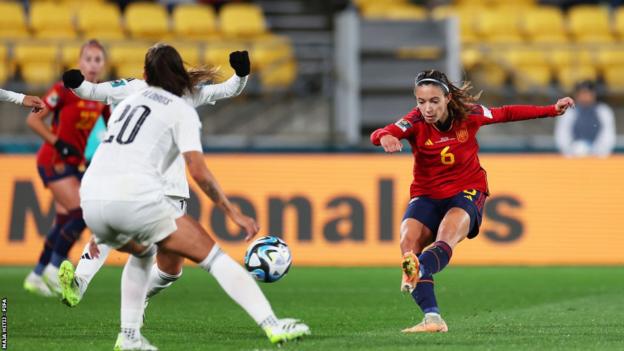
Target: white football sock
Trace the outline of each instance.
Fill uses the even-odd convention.
[[[168,273],[162,271],[158,268],[157,264],[154,264],[151,269],[148,281],[147,298],[150,298],[171,285],[180,278],[183,272],[181,271],[176,275],[172,275]]]
[[[144,304],[146,296],[148,278],[150,270],[154,262],[154,256],[157,248],[153,245],[140,255],[129,255],[128,259],[122,273],[121,286],[121,331],[129,338],[140,338],[140,330],[144,309]]]
[[[215,244],[208,256],[198,265],[211,273],[216,279],[219,284],[229,296],[247,312],[260,326],[271,325],[275,323],[276,318],[268,301],[256,282],[245,269],[224,252]]]
[[[88,286],[95,275],[101,268],[105,262],[109,254],[111,249],[109,246],[102,244],[98,244],[99,256],[96,258],[90,256],[89,249],[90,244],[87,243],[84,248],[75,270],[75,276],[77,279],[81,297],[87,289]]]

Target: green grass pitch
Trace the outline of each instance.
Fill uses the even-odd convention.
[[[388,268],[293,268],[283,281],[261,285],[279,316],[300,318],[310,325],[313,335],[299,342],[285,345],[282,350],[624,350],[624,267],[559,267],[549,268],[509,267],[451,267],[436,276],[436,289],[441,308],[450,330],[448,334],[402,335],[399,331],[418,322],[422,316],[411,298],[399,292],[399,270]],[[84,300],[77,308],[71,309],[52,299],[42,298],[25,293],[20,286],[29,268],[2,267],[0,271],[0,295],[7,298],[8,350],[112,350],[119,323],[120,268],[106,266],[94,280]],[[246,350],[275,349],[249,317],[222,292],[212,277],[204,271],[188,267],[180,281],[151,300],[143,333],[162,350]]]

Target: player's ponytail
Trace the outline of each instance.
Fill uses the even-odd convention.
[[[452,95],[448,105],[449,117],[453,119],[461,119],[466,118],[473,108],[473,103],[477,101],[481,93],[474,95],[470,95],[468,92],[472,87],[471,83],[465,80],[460,87],[456,86],[450,82],[446,74],[437,70],[427,70],[419,73],[416,78],[415,85],[415,89],[419,86],[432,84],[437,86],[443,91],[445,95]]]
[[[151,86],[158,86],[178,96],[182,96],[188,93],[192,93],[194,86],[189,73],[185,68],[181,57],[177,50],[170,45],[159,43],[151,47],[148,51],[145,57],[145,74],[146,82]]]
[[[221,76],[219,73],[219,67],[203,66],[199,67],[195,67],[188,70],[188,73],[190,77],[193,87],[196,87],[200,85],[207,84],[211,84]]]

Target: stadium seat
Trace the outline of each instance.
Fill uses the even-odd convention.
[[[111,46],[109,50],[109,60],[111,65],[115,70],[116,76],[122,78],[143,78],[143,73],[145,55],[150,46],[140,43],[135,43],[133,46],[132,43],[125,43],[123,44]]]
[[[613,29],[614,33],[618,35],[619,40],[624,40],[624,6],[620,6],[614,11],[613,16]]]
[[[603,78],[606,85],[609,89],[614,90],[620,92],[624,92],[624,66],[610,66],[603,71]]]
[[[211,43],[207,45],[204,51],[203,62],[209,65],[220,68],[217,82],[221,82],[229,78],[235,71],[229,66],[229,56],[230,52],[240,50],[247,50],[251,49],[243,43],[234,41],[221,41],[219,42]],[[252,65],[255,60],[252,52],[251,58]]]
[[[95,3],[87,6],[80,6],[77,12],[77,27],[79,31],[85,39],[96,38],[100,40],[114,40],[126,38],[125,37],[121,24],[121,15],[119,9],[116,5]]]
[[[596,60],[597,65],[603,70],[605,70],[615,66],[619,66],[624,67],[624,47],[617,48],[605,47],[598,51],[597,55]]]
[[[163,6],[154,3],[138,2],[127,5],[125,13],[125,21],[126,27],[130,34],[134,38],[156,40],[164,40],[168,38],[169,28],[167,12]]]
[[[297,66],[294,59],[291,59],[285,62],[280,62],[270,66],[265,67],[264,69],[260,71],[260,81],[263,88],[268,90],[279,89],[283,89],[288,87],[295,81],[297,73]]]
[[[261,8],[256,4],[228,3],[221,8],[219,19],[221,32],[227,37],[240,38],[258,37],[266,34],[267,30],[264,15]]]
[[[9,74],[7,55],[7,50],[6,46],[2,45],[1,47],[0,45],[0,85],[3,85],[4,83],[7,79]]]
[[[447,6],[438,6],[432,10],[432,18],[438,20],[447,18],[455,15],[459,19],[460,35],[460,39],[463,44],[477,44],[480,40],[475,32],[475,25],[476,19],[475,13],[478,13],[484,9],[479,7],[473,8]]]
[[[28,37],[29,35],[26,25],[24,11],[21,3],[15,2],[0,2],[0,13],[3,15],[0,19],[0,38],[7,39],[20,39]]]
[[[30,24],[36,38],[43,39],[55,39],[64,40],[76,38],[76,33],[73,26],[72,19],[74,11],[69,5],[43,2],[32,3],[30,11]]]
[[[508,76],[508,72],[502,67],[494,62],[490,62],[486,61],[479,64],[474,67],[470,72],[470,79],[479,85],[483,85],[489,87],[493,87],[495,88],[504,85],[507,80]]]
[[[22,77],[26,83],[36,85],[49,84],[59,78],[58,73],[58,49],[56,45],[50,44],[17,43],[14,47],[14,59],[21,72]]]
[[[522,42],[522,38],[520,33],[519,26],[520,21],[524,14],[522,10],[508,11],[501,12],[499,9],[488,9],[490,10],[483,11],[476,22],[476,32],[488,42],[505,43],[515,43]]]
[[[460,55],[462,64],[464,69],[469,70],[473,68],[482,58],[481,52],[478,48],[469,46],[463,48]]]
[[[551,71],[546,58],[546,54],[543,50],[537,49],[515,49],[503,54],[513,72],[513,82],[516,89],[521,92],[527,92],[537,88],[543,88],[549,86],[551,81]]]
[[[215,38],[218,35],[217,30],[217,24],[216,15],[214,9],[210,6],[195,5],[189,4],[185,4],[176,6],[173,12],[173,31],[178,39],[193,39],[198,40]]]
[[[63,69],[77,68],[82,42],[75,42],[73,43],[63,43],[61,50],[61,64]]]
[[[183,42],[174,42],[170,44],[175,47],[180,54],[184,62],[191,67],[196,67],[201,65],[201,59],[200,48],[197,44],[193,43]]]
[[[293,60],[294,56],[293,48],[291,43],[287,38],[275,36],[262,40],[256,40],[253,44],[253,48],[250,55],[253,57],[252,63],[255,68],[262,69],[268,66],[291,60]]]
[[[564,18],[560,8],[542,6],[528,9],[523,21],[521,21],[521,27],[523,32],[531,42],[540,43],[564,43],[567,41],[567,37],[564,24]]]
[[[398,3],[384,4],[384,2],[362,8],[362,13],[366,18],[371,19],[405,20],[423,20],[428,17],[428,13],[424,7],[408,4]]]
[[[607,9],[599,6],[581,5],[570,8],[568,15],[568,25],[571,33],[575,40],[580,43],[609,43],[615,41],[611,33],[609,13]]]
[[[586,49],[554,49],[549,54],[547,58],[553,69],[557,69],[561,67],[568,66],[589,66],[594,65],[594,58],[593,51]]]
[[[557,73],[557,79],[559,83],[561,89],[566,92],[570,92],[573,88],[576,83],[582,80],[597,80],[597,71],[595,65],[571,65],[569,66],[563,66],[558,68]]]

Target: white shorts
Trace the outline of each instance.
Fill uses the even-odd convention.
[[[142,201],[126,201],[88,200],[82,201],[83,216],[86,223],[96,238],[96,242],[108,245],[114,248],[119,248],[131,240],[145,246],[161,241],[177,230],[176,219],[184,215],[186,206],[180,202],[181,199],[165,197],[159,200],[146,202]]]

